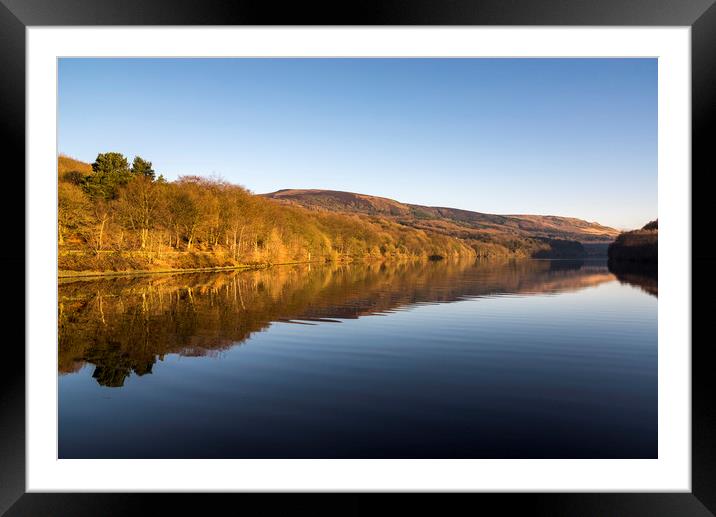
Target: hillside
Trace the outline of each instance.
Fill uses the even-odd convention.
[[[152,169],[152,163],[137,156],[131,164],[120,152],[99,153],[94,163],[88,164],[63,155],[58,158],[58,224],[59,268],[62,273],[222,268],[314,261],[339,262],[370,259],[437,259],[461,257],[576,258],[600,253],[617,234],[616,230],[573,218],[527,215],[494,215],[450,208],[415,205],[375,196],[324,190],[286,190],[264,195],[255,195],[239,185],[195,176],[185,176],[170,182]]]
[[[475,250],[463,240],[434,232],[427,232],[390,220],[357,214],[310,210],[254,195],[243,187],[219,180],[187,175],[169,183],[152,169],[152,163],[137,156],[131,164],[120,152],[99,153],[92,165],[63,156],[58,157],[58,267],[61,274],[97,272],[174,270],[263,266],[271,264],[318,261],[344,262],[369,259],[433,259],[477,256]]]
[[[77,171],[87,174],[89,174],[92,172],[92,168],[90,164],[80,161],[68,156],[64,155],[60,155],[58,158],[58,174],[62,175],[68,172]]]
[[[403,224],[422,229],[465,238],[481,238],[492,235],[504,238],[536,238],[570,240],[582,243],[607,243],[613,241],[620,231],[599,224],[568,217],[529,215],[499,215],[442,207],[433,207],[403,203],[387,198],[347,192],[324,190],[308,190],[287,189],[262,195],[265,197],[314,209],[353,213],[392,218]]]
[[[625,262],[656,263],[658,260],[658,220],[649,222],[642,229],[621,233],[609,247],[608,251],[608,255],[610,262]]]

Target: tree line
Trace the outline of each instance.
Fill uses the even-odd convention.
[[[133,269],[166,267],[228,266],[253,263],[271,263],[366,258],[417,257],[471,255],[475,252],[461,240],[408,227],[386,219],[313,210],[285,204],[253,194],[243,187],[219,179],[188,175],[169,182],[155,171],[151,162],[137,155],[131,163],[121,152],[100,153],[91,165],[63,155],[58,158],[58,238],[60,252],[60,269]]]
[[[658,219],[648,223],[640,229],[621,233],[609,246],[608,251],[608,256],[610,263],[626,262],[645,263],[650,263],[654,264],[658,262]]]

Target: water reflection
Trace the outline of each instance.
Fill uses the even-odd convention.
[[[156,361],[171,353],[187,356],[210,355],[239,344],[276,322],[311,324],[358,318],[365,315],[387,313],[416,304],[453,302],[477,297],[516,294],[554,293],[577,290],[615,280],[602,262],[532,260],[495,263],[453,262],[280,266],[261,271],[171,275],[64,281],[59,284],[59,372],[63,374],[79,371],[87,362],[94,365],[93,377],[101,386],[122,387],[131,372],[139,376],[150,374]]]
[[[291,266],[251,272],[157,276],[62,282],[59,287],[58,455],[62,458],[654,458],[657,454],[657,300],[627,273],[610,273],[604,261],[531,261],[494,263],[454,262]]]
[[[658,298],[658,265],[654,263],[642,263],[611,261],[608,264],[609,271],[613,273],[622,284],[627,284],[638,287],[645,292]]]

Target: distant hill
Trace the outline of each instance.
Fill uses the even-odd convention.
[[[491,235],[503,239],[513,237],[569,240],[584,243],[610,243],[620,234],[618,230],[595,223],[569,217],[530,215],[497,215],[444,207],[434,207],[403,203],[388,198],[341,191],[310,189],[285,189],[262,195],[265,197],[313,209],[354,213],[393,218],[406,225],[430,231],[466,238],[484,238]]]
[[[408,215],[412,212],[410,206],[391,199],[375,196],[340,191],[309,189],[284,189],[275,192],[261,195],[269,198],[293,202],[309,208],[320,208],[335,211],[361,213],[369,215],[389,215],[393,216]]]

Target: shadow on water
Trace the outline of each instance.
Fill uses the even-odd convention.
[[[276,322],[312,324],[317,321],[332,322],[388,312],[422,303],[448,303],[472,298],[511,294],[527,295],[578,290],[613,280],[603,262],[529,260],[497,262],[452,262],[280,266],[261,271],[190,274],[148,277],[125,277],[97,280],[71,280],[59,284],[59,373],[75,373],[87,363],[94,365],[93,377],[102,386],[121,387],[131,372],[140,376],[151,373],[154,363],[168,354],[191,356],[211,355],[241,343]]]
[[[637,287],[649,294],[658,297],[658,264],[652,262],[638,263],[640,262],[619,261],[609,260],[608,265],[609,271],[614,274],[619,282]]]

